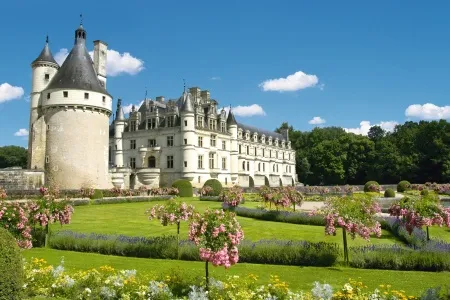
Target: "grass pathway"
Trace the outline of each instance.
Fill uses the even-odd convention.
[[[436,273],[432,272],[370,270],[335,267],[331,268],[286,266],[264,265],[239,263],[229,269],[210,267],[211,277],[222,279],[229,275],[245,276],[249,274],[256,274],[260,279],[260,284],[269,283],[270,275],[278,275],[282,281],[286,281],[292,290],[310,290],[314,281],[327,282],[335,288],[340,288],[351,278],[362,282],[373,289],[382,284],[392,284],[392,289],[403,290],[407,291],[409,295],[418,295],[426,288],[446,284],[450,276],[449,272]],[[25,259],[38,258],[43,258],[53,265],[58,265],[62,257],[64,257],[64,264],[67,269],[75,270],[95,268],[105,265],[109,265],[117,269],[136,269],[138,273],[155,274],[161,274],[173,269],[188,273],[189,276],[204,276],[204,262],[193,262],[169,260],[132,258],[85,253],[81,253],[40,248],[23,251]]]

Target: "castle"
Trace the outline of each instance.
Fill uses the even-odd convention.
[[[162,96],[144,100],[139,108],[133,107],[127,119],[124,114],[120,98],[111,125],[109,120],[112,112],[112,97],[106,90],[106,70],[107,44],[98,40],[94,42],[93,61],[86,48],[86,32],[81,24],[75,31],[75,44],[61,67],[54,59],[47,42],[39,57],[32,62],[32,81],[29,140],[29,168],[45,170],[46,181],[65,189],[75,189],[88,186],[99,188],[130,188],[166,186],[181,178],[189,180],[194,187],[201,187],[207,179],[216,178],[226,186],[239,185],[244,187],[292,185],[296,183],[295,164],[295,151],[291,149],[287,130],[281,134],[252,127],[237,122],[232,111],[219,110],[217,101],[210,98],[210,93],[197,87],[185,88],[180,98],[167,100]]]

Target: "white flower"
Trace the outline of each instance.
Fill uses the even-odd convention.
[[[85,288],[85,292],[89,294],[92,292],[90,288]]]

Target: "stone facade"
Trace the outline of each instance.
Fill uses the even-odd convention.
[[[39,188],[44,185],[45,181],[44,171],[31,170],[13,169],[0,169],[0,187],[4,187],[7,191],[20,190],[34,190]]]

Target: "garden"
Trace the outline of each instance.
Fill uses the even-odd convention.
[[[450,209],[444,206],[442,199],[449,191],[449,185],[399,183],[395,190],[383,189],[375,182],[368,182],[360,191],[351,186],[333,187],[274,188],[262,187],[247,194],[239,187],[223,189],[219,182],[211,179],[195,196],[189,182],[175,182],[174,187],[134,191],[82,189],[69,195],[55,188],[43,188],[27,201],[12,200],[7,191],[0,190],[1,251],[17,258],[0,259],[0,273],[7,274],[0,282],[0,286],[5,286],[3,300],[17,292],[17,299],[57,298],[62,299],[418,299],[448,299],[450,293],[448,280],[450,273]]]

